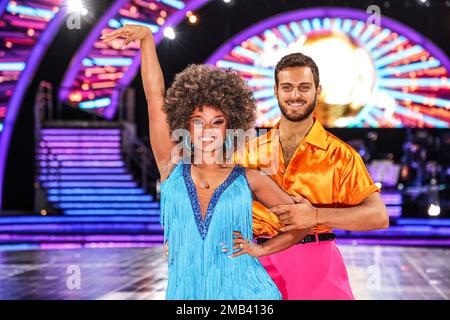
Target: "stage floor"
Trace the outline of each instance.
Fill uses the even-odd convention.
[[[128,248],[55,250],[0,252],[0,299],[164,299],[167,276],[166,259],[161,246],[148,248]],[[340,245],[340,248],[347,265],[353,291],[357,299],[450,299],[450,249],[432,248],[361,246]]]

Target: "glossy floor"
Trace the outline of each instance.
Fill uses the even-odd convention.
[[[150,247],[148,248],[128,248],[53,250],[0,252],[0,299],[164,299],[167,276],[166,260],[161,247]],[[450,249],[432,248],[361,246],[341,245],[340,248],[347,265],[352,286],[356,299],[450,299]]]

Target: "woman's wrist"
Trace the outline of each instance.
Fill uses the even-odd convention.
[[[153,42],[153,35],[150,28],[143,26],[141,26],[143,31],[143,37],[139,40],[143,41],[148,42]]]
[[[259,245],[261,249],[260,252],[260,254],[258,254],[258,257],[262,257],[268,255],[270,253],[270,249],[267,244],[267,242],[264,243],[260,245]]]

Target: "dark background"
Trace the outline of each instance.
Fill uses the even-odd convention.
[[[358,8],[365,11],[368,6],[375,4],[381,8],[381,14],[397,20],[411,27],[427,37],[448,54],[450,50],[450,0],[429,0],[430,6],[423,5],[416,0],[365,1],[358,0],[234,0],[229,5],[220,0],[215,0],[198,11],[199,21],[195,26],[185,22],[176,27],[176,37],[175,41],[163,40],[157,50],[168,87],[176,74],[192,63],[203,63],[219,46],[244,29],[264,19],[277,14],[297,9],[324,6],[332,6]],[[5,175],[5,183],[3,200],[4,209],[12,211],[33,211],[34,149],[33,108],[35,95],[39,82],[44,80],[53,84],[56,93],[65,71],[77,49],[97,20],[113,2],[112,0],[83,1],[90,13],[82,22],[82,30],[68,30],[64,25],[49,48],[29,87],[18,115],[11,143]],[[369,131],[377,132],[379,138],[374,143],[376,151],[375,158],[391,153],[398,162],[400,160],[404,138],[406,133],[406,129],[331,129],[333,133],[344,140],[355,139],[365,139]],[[148,135],[148,121],[146,111],[146,103],[139,74],[131,84],[136,90],[136,109],[139,134],[144,140]],[[74,118],[83,118],[87,115],[65,106],[65,113]],[[436,137],[449,130],[428,130]],[[442,160],[443,155],[436,152],[431,157]]]

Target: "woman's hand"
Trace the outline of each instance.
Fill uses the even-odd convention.
[[[164,251],[167,258],[169,253],[168,241],[166,241],[164,245]]]
[[[122,49],[126,48],[131,42],[138,40],[142,40],[146,38],[151,38],[152,36],[151,30],[147,27],[138,25],[126,25],[111,32],[103,34],[100,39],[104,42],[109,42],[115,39],[119,38],[123,38],[125,39],[123,44]]]
[[[266,252],[263,246],[257,244],[252,242],[252,241],[243,238],[241,233],[237,231],[234,231],[233,234],[235,237],[233,240],[234,245],[232,250],[236,250],[241,249],[228,257],[232,258],[240,256],[244,254],[248,254],[251,256],[255,257],[259,257],[263,256],[267,253]]]

